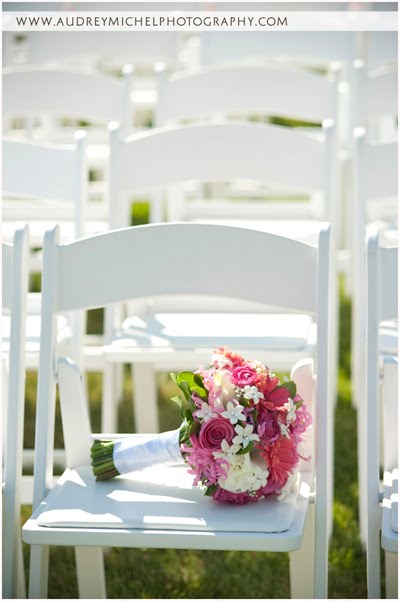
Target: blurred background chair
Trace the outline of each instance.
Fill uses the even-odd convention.
[[[108,145],[107,126],[109,122],[118,120],[127,136],[132,131],[133,113],[130,96],[132,80],[132,71],[128,64],[122,68],[123,77],[119,79],[110,75],[96,72],[83,72],[62,67],[34,66],[12,67],[3,70],[3,130],[7,136],[26,138],[51,143],[71,143],[77,129],[85,128],[87,135],[87,152],[88,186],[89,197],[100,202],[88,204],[87,220],[105,219],[108,211],[104,201],[104,181],[106,177],[105,171],[108,158]]]
[[[302,189],[304,193],[319,193],[318,203],[310,205],[308,227],[302,230],[293,219],[297,206],[295,202],[265,203],[264,218],[272,213],[273,219],[266,223],[260,220],[261,210],[257,204],[253,221],[247,222],[248,227],[281,233],[313,243],[321,221],[332,221],[330,199],[332,180],[331,171],[334,167],[332,132],[328,127],[326,136],[316,140],[284,128],[273,126],[238,123],[199,125],[161,129],[123,139],[116,128],[111,132],[110,195],[114,202],[112,227],[120,227],[127,224],[127,199],[133,191],[173,186],[177,183],[190,179],[223,181],[240,177],[256,181],[280,183],[290,190]],[[136,316],[124,322],[124,312],[109,310],[106,319],[107,360],[113,362],[133,362],[135,387],[139,386],[135,399],[135,414],[137,427],[156,429],[155,415],[150,408],[156,407],[153,368],[169,369],[177,365],[191,367],[205,360],[214,342],[234,344],[229,334],[230,324],[241,317],[235,314],[235,307],[222,303],[211,324],[212,306],[200,299],[193,303],[188,300],[179,307],[166,299],[161,299],[155,306],[143,305],[129,308],[128,315]],[[242,318],[243,330],[248,330],[246,348],[257,348],[273,354],[267,360],[281,369],[289,369],[293,362],[302,356],[313,338],[311,322],[300,319],[287,323],[288,330],[286,341],[278,346],[276,340],[258,339],[259,327],[250,335],[251,326],[244,307]],[[206,321],[199,328],[197,340],[185,337],[186,321],[193,319]],[[276,319],[286,320],[284,316],[264,315],[271,332]],[[139,367],[143,374],[149,372],[146,388],[138,373]],[[103,421],[103,428],[108,429],[115,424],[115,417],[108,423]],[[141,418],[138,413],[145,406],[147,417]],[[153,167],[151,171],[145,168],[151,159]],[[112,398],[112,386],[105,395]],[[139,396],[139,390],[143,396],[143,402]],[[129,168],[135,163],[136,170]],[[313,216],[311,206],[316,210]],[[285,222],[285,216],[291,217]]]
[[[32,478],[22,478],[22,460],[25,393],[25,327],[28,286],[29,231],[27,227],[14,233],[13,245],[2,243],[2,307],[8,314],[10,334],[8,341],[3,337],[2,352],[2,454],[3,477],[2,490],[3,496],[2,511],[2,598],[26,598],[26,593],[20,522],[20,510],[21,502],[26,503],[32,501]],[[5,319],[2,315],[2,331]]]
[[[329,291],[330,277],[329,228],[322,228],[316,247],[271,234],[244,229],[200,224],[159,224],[110,232],[64,245],[59,244],[58,228],[46,234],[44,252],[42,331],[35,446],[34,513],[24,526],[24,540],[31,544],[30,597],[46,596],[47,586],[48,544],[75,546],[92,558],[104,546],[217,549],[292,551],[290,572],[293,598],[310,597],[325,598],[327,593],[328,523],[328,485],[329,407],[326,400],[329,396]],[[293,521],[286,532],[245,532],[209,530],[192,532],[178,526],[188,520],[185,486],[186,469],[169,468],[179,477],[173,491],[164,483],[161,494],[170,498],[171,503],[160,502],[160,521],[168,520],[168,529],[153,529],[146,517],[142,527],[130,528],[124,516],[125,503],[118,502],[120,495],[117,491],[122,485],[122,495],[131,494],[135,486],[129,478],[112,480],[107,487],[96,485],[89,463],[90,427],[78,368],[66,359],[59,359],[56,374],[54,370],[56,344],[55,317],[59,312],[109,305],[132,298],[149,298],[161,295],[203,295],[205,280],[209,296],[232,298],[252,304],[281,307],[284,312],[311,313],[316,318],[318,334],[316,357],[317,379],[313,375],[313,361],[308,358],[293,368],[292,373],[315,416],[311,449],[317,449],[313,461],[302,464],[303,484],[298,494]],[[52,472],[52,444],[54,429],[55,390],[57,378],[60,386],[63,423],[69,469],[60,479],[58,487],[48,495],[49,479]],[[199,492],[196,503],[200,515],[205,505],[220,520],[220,510]],[[98,554],[98,564],[87,577],[95,588],[97,579],[102,583],[101,560]],[[97,276],[98,257],[102,257],[102,278]],[[228,262],[218,251],[220,244],[232,261]],[[262,262],[257,270],[248,268],[253,260]],[[180,502],[174,504],[177,488],[182,490]],[[145,252],[148,261],[132,261],[132,257],[142,257]],[[310,504],[310,490],[314,490],[315,477],[315,502]],[[183,280],[178,269],[181,264],[186,273]],[[167,504],[169,517],[163,518],[163,509]],[[128,514],[136,514],[134,500]],[[183,264],[182,248],[189,263]],[[267,284],[260,287],[260,275]]]
[[[365,266],[365,241],[370,231],[378,227],[386,245],[397,244],[397,217],[390,205],[390,201],[397,198],[397,159],[398,155],[397,142],[374,144],[367,142],[364,130],[360,129],[355,132],[354,169],[354,210],[352,222],[352,252],[354,268],[352,307],[352,394],[353,404],[357,407],[358,436],[362,450],[365,436],[365,407],[366,391],[365,387],[366,359],[366,327],[365,316],[367,292]],[[379,350],[381,354],[396,355],[398,346],[398,332],[397,323],[391,320],[381,325],[379,340]],[[358,456],[359,462],[359,484],[360,488],[359,505],[361,539],[365,544],[366,536],[366,519],[365,468],[363,464],[366,460],[365,454],[361,451]]]
[[[366,408],[365,417],[366,435],[359,452],[365,454],[366,460],[363,466],[365,470],[367,513],[366,517],[367,571],[368,598],[380,598],[381,590],[380,567],[380,551],[381,545],[385,552],[386,576],[386,598],[397,598],[397,558],[398,548],[398,518],[397,514],[398,476],[398,379],[398,358],[390,355],[382,356],[379,343],[380,331],[380,324],[389,319],[398,319],[398,248],[385,248],[380,245],[378,233],[370,235],[368,239],[367,278],[367,305],[365,309],[367,357],[364,375],[366,382]],[[384,467],[383,488],[383,496],[380,492],[380,463]]]

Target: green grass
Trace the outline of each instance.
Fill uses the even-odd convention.
[[[289,598],[288,554],[137,549],[114,548],[107,550],[105,560],[108,598]],[[351,406],[350,357],[351,306],[348,299],[341,295],[340,346],[340,367],[337,405],[335,419],[335,481],[334,526],[329,555],[329,598],[366,598],[366,569],[365,554],[359,541],[357,515],[358,510],[356,412]],[[77,598],[77,589],[73,549],[60,547],[50,549],[49,597],[54,598]],[[158,376],[160,424],[164,430],[176,427],[180,421],[177,407],[169,399],[174,393],[174,386],[167,375],[161,372]],[[119,417],[120,432],[134,430],[132,402],[132,390],[129,366],[124,367],[124,388]],[[92,427],[95,432],[100,430],[101,394],[101,374],[89,373],[88,381]],[[27,378],[25,444],[32,447],[34,432],[34,411],[36,391],[36,375],[30,373]],[[93,312],[89,319],[91,331],[101,331],[102,312]],[[62,444],[60,414],[57,406],[56,431],[56,445]],[[29,546],[23,545],[27,570],[29,565]],[[23,507],[23,520],[29,516],[30,507]]]

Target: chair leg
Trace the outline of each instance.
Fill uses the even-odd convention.
[[[117,404],[114,398],[114,365],[107,361],[103,373],[103,387],[102,410],[101,430],[105,433],[112,433],[117,431]]]
[[[26,599],[26,589],[25,576],[23,555],[22,546],[22,541],[19,535],[18,542],[18,547],[17,570],[17,598],[22,599]]]
[[[377,599],[381,599],[381,584],[380,561],[380,550],[381,546],[380,541],[380,531],[379,516],[376,520],[374,516],[369,516],[369,520],[368,528],[369,532],[367,540],[367,582],[368,598]]]
[[[123,392],[124,372],[124,363],[114,363],[114,399],[118,407],[121,401]]]
[[[75,547],[75,555],[79,596],[80,599],[106,599],[106,588],[103,551],[103,547],[88,547],[82,546],[80,547]]]
[[[296,599],[308,599],[315,598],[315,527],[315,508],[314,504],[310,504],[308,508],[301,549],[289,553],[290,581],[291,598]]]
[[[394,553],[385,552],[385,573],[386,593],[385,597],[389,599],[398,599],[398,554]]]
[[[365,451],[366,447],[365,435],[365,399],[360,399],[360,403],[357,412],[357,445],[358,449],[357,453],[358,471],[358,478],[359,500],[358,505],[359,517],[360,540],[365,548],[367,537],[366,533],[367,529],[367,501],[366,478],[366,455]]]
[[[47,598],[48,582],[49,558],[49,546],[31,545],[30,554],[29,590],[29,598],[38,599],[42,599]]]
[[[152,363],[133,363],[132,370],[134,398],[134,411],[136,431],[140,433],[153,433],[158,432],[159,428],[158,422],[157,399],[157,392],[155,374]]]

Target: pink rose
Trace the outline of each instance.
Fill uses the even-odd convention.
[[[260,423],[258,430],[259,435],[262,440],[265,444],[271,444],[275,442],[279,437],[280,433],[280,429],[278,421],[276,415],[273,413],[268,411],[266,412],[261,412],[259,417]]]
[[[224,439],[229,443],[230,443],[235,435],[234,429],[231,423],[227,420],[223,418],[215,418],[205,422],[204,422],[199,433],[199,443],[202,448],[212,450],[217,450],[221,449],[221,444]]]
[[[247,385],[251,386],[255,384],[257,380],[257,372],[252,368],[246,365],[244,365],[235,368],[232,372],[231,376],[233,384],[240,387],[243,387]]]

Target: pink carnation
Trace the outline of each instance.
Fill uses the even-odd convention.
[[[234,429],[231,423],[228,420],[218,417],[203,423],[198,438],[200,446],[205,449],[212,450],[217,450],[221,449],[221,444],[224,439],[229,443],[230,443],[235,435]]]
[[[217,354],[221,354],[232,362],[233,368],[235,368],[245,363],[244,358],[239,355],[232,352],[226,347],[221,347],[216,349],[215,349],[214,353]]]
[[[252,386],[257,382],[257,371],[247,365],[243,365],[235,368],[232,372],[232,383],[236,386],[243,387],[247,385]]]
[[[296,438],[292,436],[289,438],[283,437],[276,441],[273,445],[265,447],[261,454],[265,457],[271,475],[274,481],[278,483],[281,487],[285,484],[288,474],[298,462],[299,456],[296,449],[297,445]]]

